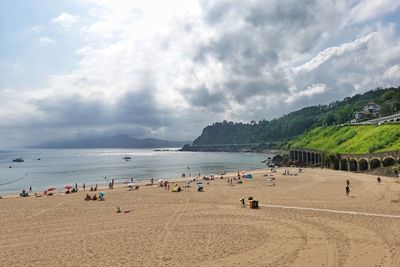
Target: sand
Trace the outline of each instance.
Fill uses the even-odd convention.
[[[204,266],[400,266],[400,217],[400,190],[400,183],[396,183],[394,179],[383,177],[383,182],[378,184],[375,176],[337,171],[316,169],[308,169],[296,176],[284,176],[281,168],[276,175],[276,186],[270,186],[265,175],[271,172],[266,169],[253,172],[255,178],[229,187],[226,180],[216,179],[205,185],[205,192],[197,192],[195,187],[185,188],[179,193],[168,192],[163,188],[155,186],[144,186],[135,191],[128,191],[126,187],[107,190],[106,201],[84,201],[84,192],[50,197],[8,198],[0,199],[0,266]],[[252,196],[262,204],[259,209],[242,208],[238,199]],[[352,191],[349,198],[345,196],[345,180],[350,178]],[[123,215],[115,212],[118,205],[123,210],[134,210]],[[297,169],[289,169],[293,174]]]

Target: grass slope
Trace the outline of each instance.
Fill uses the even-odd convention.
[[[316,149],[333,153],[345,153],[358,154],[378,152],[397,150],[400,150],[400,124],[386,124],[382,125],[367,125],[341,126],[318,127],[306,133],[300,137],[288,143],[291,148],[303,148]]]

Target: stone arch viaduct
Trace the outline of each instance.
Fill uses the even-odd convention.
[[[297,148],[293,148],[289,150],[290,159],[294,161],[301,161],[304,165],[319,166],[324,166],[332,169],[350,171],[359,171],[375,169],[376,168],[390,166],[400,162],[400,151],[392,151],[376,153],[360,154],[326,154],[318,150]]]

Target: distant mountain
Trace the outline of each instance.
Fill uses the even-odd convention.
[[[66,140],[60,140],[46,143],[38,145],[31,146],[28,148],[160,148],[177,147],[181,147],[185,144],[190,143],[190,141],[172,141],[149,138],[141,139],[133,137],[126,135],[117,135],[119,136],[103,137],[99,137],[85,138]]]
[[[305,132],[316,127],[331,125],[336,125],[348,122],[353,119],[356,112],[362,110],[364,106],[371,102],[382,105],[380,115],[385,116],[400,110],[400,87],[396,88],[392,88],[383,89],[379,88],[367,92],[361,95],[357,94],[351,97],[347,97],[341,101],[336,101],[327,105],[321,105],[306,107],[302,109],[285,115],[279,118],[271,120],[253,121],[251,123],[217,122],[204,128],[202,133],[193,143],[193,145],[209,145],[232,144],[263,144],[270,145],[277,142],[285,142],[299,136]]]

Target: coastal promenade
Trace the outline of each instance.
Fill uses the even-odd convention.
[[[391,115],[374,119],[362,122],[356,123],[357,124],[374,124],[391,123],[396,123],[400,122],[400,112],[397,113],[392,115]]]
[[[362,154],[344,154],[338,153],[329,155],[321,151],[313,149],[295,148],[289,150],[290,159],[294,161],[299,161],[306,165],[322,165],[331,169],[349,171],[359,171],[375,169],[379,167],[385,167],[394,165],[400,162],[400,150],[393,151]]]

